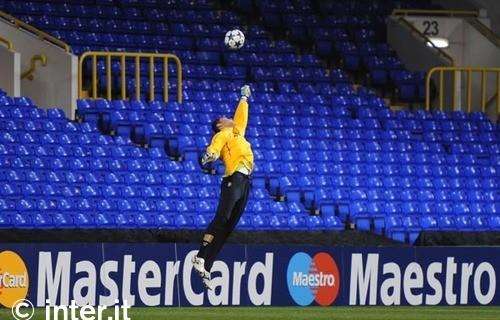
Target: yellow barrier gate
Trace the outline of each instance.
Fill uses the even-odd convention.
[[[452,78],[451,85],[452,100],[451,107],[455,108],[456,106],[455,96],[456,90],[456,77],[457,73],[464,74],[466,75],[466,91],[467,112],[471,112],[472,108],[472,77],[474,73],[479,73],[481,77],[480,87],[481,99],[481,111],[485,112],[488,102],[489,102],[486,96],[487,82],[487,78],[488,74],[495,74],[496,78],[496,86],[495,90],[496,94],[492,98],[496,98],[496,106],[497,114],[500,113],[500,68],[478,67],[436,67],[429,70],[426,77],[426,108],[429,112],[431,108],[431,99],[430,95],[431,89],[431,80],[433,75],[437,73],[438,74],[437,89],[439,96],[439,109],[443,111],[444,105],[444,81],[445,73],[451,74]]]
[[[91,83],[91,97],[94,99],[98,98],[97,85],[98,76],[97,71],[97,62],[98,58],[104,58],[106,63],[106,99],[112,100],[112,59],[119,59],[120,63],[120,95],[123,100],[127,99],[126,78],[126,64],[129,60],[133,60],[135,64],[135,97],[138,101],[141,96],[141,72],[140,65],[142,59],[147,59],[149,63],[149,101],[155,100],[155,59],[161,59],[163,63],[163,100],[168,103],[169,97],[169,76],[168,63],[170,58],[176,63],[177,69],[177,102],[182,103],[182,67],[180,59],[174,54],[118,52],[86,52],[79,58],[79,97],[84,99],[83,88],[83,64],[85,60],[89,58],[92,60]]]

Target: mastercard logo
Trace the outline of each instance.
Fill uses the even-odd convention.
[[[306,253],[298,252],[290,259],[287,270],[287,281],[289,292],[294,301],[299,305],[304,306],[310,305],[314,301],[321,306],[328,306],[332,304],[338,296],[340,285],[340,281],[339,270],[335,261],[332,256],[327,253],[322,252],[318,253],[312,257]]]
[[[0,252],[0,305],[8,308],[12,308],[16,302],[22,299],[25,299],[27,295],[29,286],[29,277],[26,265],[21,257],[17,253],[10,251]]]

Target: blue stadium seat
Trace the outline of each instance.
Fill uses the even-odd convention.
[[[197,154],[208,145],[212,136],[210,122],[221,115],[230,116],[240,86],[248,80],[256,93],[251,99],[251,109],[247,137],[252,142],[256,163],[254,186],[248,209],[237,227],[246,230],[342,230],[345,223],[355,222],[357,228],[383,233],[395,240],[413,242],[421,230],[498,230],[498,162],[500,151],[497,126],[482,113],[407,111],[392,112],[372,88],[362,86],[353,90],[353,80],[384,91],[395,87],[394,98],[414,103],[423,99],[423,73],[407,71],[385,40],[383,18],[395,5],[357,4],[346,6],[333,2],[318,2],[322,18],[308,2],[238,1],[237,6],[246,11],[258,9],[265,25],[279,30],[293,41],[272,40],[262,26],[250,25],[245,31],[249,40],[238,53],[225,51],[222,42],[209,35],[223,34],[228,27],[241,24],[238,16],[227,10],[214,11],[208,2],[179,2],[174,9],[164,10],[154,1],[134,1],[56,4],[48,3],[7,1],[4,9],[67,41],[76,53],[93,50],[130,51],[172,51],[182,59],[184,68],[184,103],[135,100],[135,64],[126,65],[127,91],[133,100],[81,99],[77,101],[77,122],[69,122],[61,109],[41,110],[27,97],[12,98],[0,92],[0,227],[39,228],[126,228],[203,229],[214,212],[219,191],[217,179],[200,171],[197,162]],[[149,88],[148,65],[141,62],[141,98],[145,97]],[[154,66],[156,95],[161,98],[163,68],[159,60]],[[99,93],[107,87],[105,61],[98,61]],[[112,87],[119,86],[120,61],[112,61]],[[306,44],[314,50],[296,55],[294,43]],[[174,66],[170,66],[171,93],[176,90]],[[318,56],[343,69],[325,68]],[[365,69],[366,79],[347,76],[346,69],[354,75]],[[222,174],[223,167],[218,163],[213,170]],[[272,195],[285,202],[271,202]],[[321,216],[308,216],[307,209]],[[91,63],[83,66],[90,71]]]

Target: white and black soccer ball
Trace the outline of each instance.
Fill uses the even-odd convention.
[[[243,47],[245,41],[245,37],[242,31],[238,30],[239,29],[235,29],[227,32],[225,36],[224,42],[227,48],[228,48],[232,50],[237,50]]]

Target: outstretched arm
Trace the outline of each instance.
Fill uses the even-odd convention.
[[[237,107],[233,117],[234,125],[234,131],[242,136],[246,135],[245,134],[246,129],[248,121],[248,104],[246,100],[242,98],[239,103]]]
[[[204,165],[209,162],[215,161],[219,158],[221,150],[227,141],[231,134],[230,130],[223,130],[214,135],[212,139],[211,143],[207,148],[201,159],[201,164]]]
[[[243,136],[245,135],[245,133],[248,121],[248,103],[247,101],[251,94],[250,86],[246,85],[241,88],[241,98],[235,112],[233,117],[234,125],[234,132]]]

